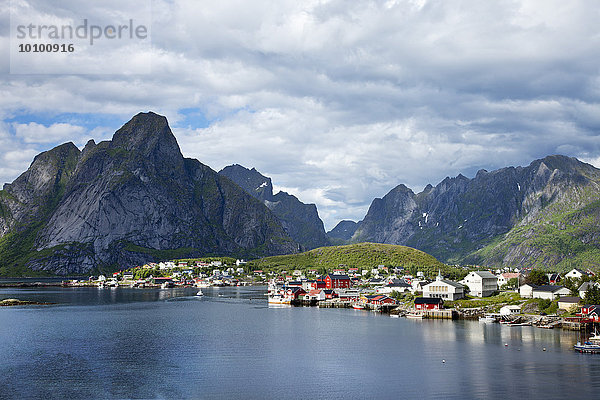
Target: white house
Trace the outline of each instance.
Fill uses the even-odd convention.
[[[588,281],[583,283],[582,284],[578,289],[579,295],[579,296],[582,300],[585,296],[590,287],[595,286],[596,288],[600,288],[600,284],[596,282]]]
[[[499,288],[501,288],[506,285],[507,285],[509,280],[515,278],[513,279],[517,279],[517,283],[520,278],[520,274],[518,273],[514,273],[507,272],[497,275],[497,284]]]
[[[497,277],[488,271],[472,271],[460,282],[470,288],[469,289],[470,294],[479,297],[486,297],[491,295],[498,290],[498,281]]]
[[[522,298],[532,298],[533,296],[533,290],[536,285],[530,284],[526,283],[528,284],[521,285],[519,288],[519,293]]]
[[[570,296],[570,290],[563,286],[552,285],[548,285],[536,286],[534,285],[532,294],[532,298],[537,298],[553,300],[563,296]]]
[[[511,315],[518,314],[521,312],[521,306],[517,305],[506,305],[500,308],[500,315],[505,316]]]
[[[579,269],[575,268],[565,274],[565,277],[573,279],[579,279],[585,275],[587,275],[587,273]]]
[[[389,294],[394,291],[402,293],[412,290],[412,286],[403,280],[397,279],[392,279],[388,284],[382,287],[378,287],[376,290],[377,293],[382,294]]]
[[[427,281],[420,279],[412,279],[411,282],[412,289],[411,290],[410,289],[411,293],[422,292],[424,287],[427,283]]]
[[[423,286],[423,297],[428,298],[440,298],[451,301],[459,299],[464,297],[464,288],[461,284],[448,280],[443,279],[442,275],[438,275],[435,281]]]

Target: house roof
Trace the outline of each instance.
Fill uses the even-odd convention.
[[[417,304],[434,304],[432,305],[438,304],[442,304],[443,302],[444,301],[440,298],[433,298],[417,297],[414,303]]]
[[[497,277],[495,275],[488,271],[471,271],[471,273],[473,273],[481,277],[482,278],[492,278],[497,279]]]
[[[570,303],[577,304],[582,300],[578,297],[574,296],[564,296],[566,297],[562,297],[557,301],[564,303]]]
[[[597,282],[587,281],[589,282],[583,282],[577,291],[578,290],[583,291],[587,290],[593,285],[597,287],[600,286]]]
[[[532,285],[535,291],[550,292],[554,293],[555,292],[560,290],[564,288],[564,286],[556,285],[542,285],[540,286]]]
[[[461,284],[456,282],[444,279],[440,279],[442,280],[437,280],[428,284],[424,286],[427,286],[433,284],[437,282],[437,283],[441,282],[450,286],[457,288],[464,288],[464,285]]]
[[[400,279],[392,279],[392,281],[386,286],[391,287],[413,287],[405,281]]]
[[[350,279],[347,275],[343,274],[329,274],[326,276],[331,278],[329,279],[336,280],[350,280]]]

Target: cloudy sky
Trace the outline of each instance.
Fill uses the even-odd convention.
[[[233,163],[255,168],[273,179],[276,188],[290,192],[305,202],[316,203],[328,230],[342,219],[361,220],[371,202],[402,182],[416,191],[459,173],[472,177],[481,167],[490,170],[509,165],[523,165],[550,154],[571,155],[600,166],[600,27],[600,8],[597,1],[508,1],[412,0],[367,1],[151,0],[151,46],[114,53],[108,41],[87,49],[88,65],[108,60],[116,70],[95,74],[71,57],[70,72],[47,63],[48,73],[30,74],[9,62],[9,53],[16,48],[8,1],[0,2],[0,61],[0,182],[10,182],[26,169],[36,154],[68,140],[82,147],[88,139],[105,140],[137,112],[151,110],[166,116],[185,156],[196,158],[216,170]],[[50,21],[66,19],[70,8],[86,2],[15,0],[11,3]],[[122,11],[123,15],[141,19],[142,7]],[[87,6],[84,17],[94,21],[96,9]]]

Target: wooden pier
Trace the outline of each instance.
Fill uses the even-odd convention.
[[[442,309],[440,310],[425,310],[424,313],[424,318],[433,319],[458,319],[458,314],[455,310],[447,309]]]

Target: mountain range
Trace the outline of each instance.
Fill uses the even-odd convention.
[[[235,163],[222,169],[219,174],[229,178],[247,192],[265,204],[280,221],[284,229],[292,239],[300,244],[303,251],[329,245],[329,241],[325,231],[323,223],[318,214],[316,204],[304,204],[294,196],[282,191],[274,195],[271,178],[264,176],[254,168],[248,169]]]
[[[364,219],[357,224],[349,242],[369,241],[410,246],[426,252],[445,262],[479,264],[492,267],[511,266],[527,266],[564,269],[574,266],[592,268],[600,266],[600,171],[591,165],[565,156],[556,155],[533,161],[528,167],[509,167],[490,172],[481,169],[472,180],[462,175],[445,179],[436,186],[428,185],[418,194],[403,185],[398,185],[382,198],[373,200]]]
[[[151,112],[138,114],[117,131],[111,140],[98,143],[90,140],[81,152],[73,143],[64,144],[36,156],[29,169],[0,191],[0,275],[18,275],[44,271],[54,274],[78,274],[133,266],[172,257],[188,257],[214,254],[250,257],[295,253],[299,245],[290,238],[277,218],[267,207],[229,180],[195,159],[184,158],[165,118]]]
[[[383,197],[373,200],[364,219],[358,222],[344,220],[326,234],[315,204],[305,204],[285,191],[274,194],[271,179],[252,169],[235,164],[224,168],[218,173],[196,159],[184,158],[165,118],[150,112],[136,115],[113,135],[111,140],[96,143],[91,139],[81,151],[71,142],[37,155],[28,169],[0,192],[0,276],[42,274],[83,274],[133,266],[165,259],[219,255],[251,258],[287,254],[334,244],[369,242],[409,246],[425,252],[446,263],[468,263],[491,267],[529,266],[560,270],[572,267],[600,269],[600,170],[574,158],[556,155],[537,160],[525,167],[509,167],[489,172],[481,169],[472,179],[461,175],[446,178],[435,186],[428,185],[418,194],[401,183]]]

